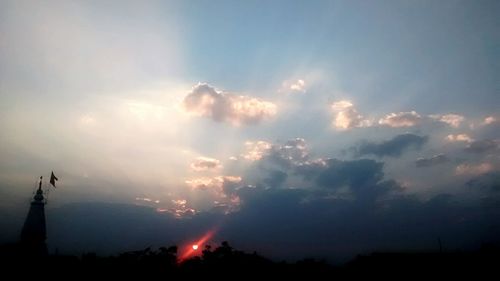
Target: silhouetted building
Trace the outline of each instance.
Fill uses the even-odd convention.
[[[32,202],[26,219],[21,233],[21,244],[24,250],[28,253],[32,255],[47,255],[46,236],[46,225],[44,208],[45,204],[42,187],[42,177],[40,177],[40,183]]]

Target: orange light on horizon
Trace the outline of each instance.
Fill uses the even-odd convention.
[[[179,257],[178,258],[178,262],[181,263],[186,260],[194,256],[202,254],[200,250],[199,252],[200,247],[204,247],[202,246],[207,243],[214,235],[215,234],[215,230],[210,230],[203,236],[198,240],[191,243],[188,243],[187,246],[182,247],[182,250]]]

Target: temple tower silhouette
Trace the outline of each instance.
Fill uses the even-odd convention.
[[[46,242],[46,224],[44,208],[46,204],[42,188],[42,177],[40,177],[39,186],[33,199],[21,233],[21,244],[26,252],[31,255],[43,256],[48,254]]]

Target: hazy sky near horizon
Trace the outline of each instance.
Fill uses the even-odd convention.
[[[456,246],[471,245],[500,232],[498,207],[500,203],[500,16],[498,1],[84,1],[0,1],[0,7],[0,209],[14,217],[25,216],[25,205],[40,175],[48,177],[52,169],[59,178],[57,190],[51,190],[49,207],[55,210],[84,202],[105,202],[149,206],[160,216],[168,217],[170,226],[195,224],[207,226],[214,221],[226,221],[220,232],[251,249],[259,249],[282,256],[298,254],[324,254],[334,250],[347,254],[383,246],[425,248],[440,233],[424,234],[440,223],[432,219],[443,215],[443,233],[455,236]],[[422,229],[412,232],[422,242],[401,234],[392,244],[381,237],[406,223],[406,219],[422,219]],[[308,240],[327,241],[331,233],[356,233],[356,246],[339,250],[342,245],[318,246]],[[270,246],[292,230],[286,251]],[[453,232],[471,225],[476,229],[466,235]],[[170,241],[182,241],[180,233]],[[272,222],[288,223],[290,229]],[[254,239],[244,240],[249,231]]]

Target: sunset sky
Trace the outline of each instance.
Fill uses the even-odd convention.
[[[314,256],[338,259],[377,249],[418,250],[436,249],[438,236],[449,250],[473,248],[500,237],[500,4],[496,1],[16,1],[0,1],[0,213],[1,242],[16,240],[39,176],[44,176],[47,189],[51,170],[59,179],[56,190],[51,187],[47,212],[49,250],[74,251],[91,250],[109,252],[171,243],[181,245],[213,233],[213,243],[227,240],[241,248],[279,258]]]

